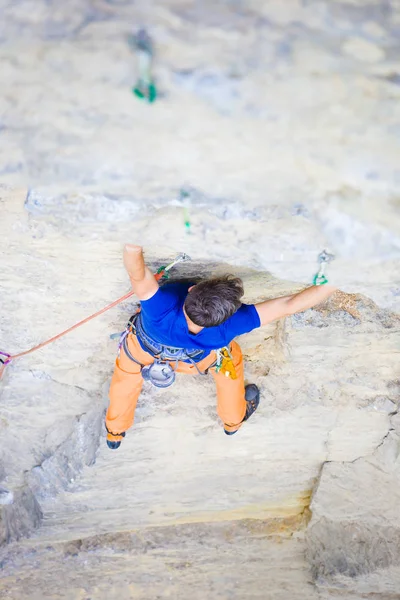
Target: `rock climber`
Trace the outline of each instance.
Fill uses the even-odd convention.
[[[128,244],[124,249],[124,265],[128,273],[133,290],[140,301],[140,310],[131,320],[121,343],[109,392],[110,401],[106,416],[107,444],[110,449],[117,449],[134,420],[135,409],[141,390],[144,376],[160,387],[167,387],[173,380],[176,372],[189,374],[212,373],[217,387],[217,411],[227,435],[234,435],[256,410],[260,400],[260,392],[255,384],[244,385],[243,359],[240,347],[234,338],[273,321],[308,309],[320,303],[333,294],[336,288],[326,285],[314,285],[296,294],[268,300],[252,305],[242,304],[241,299],[244,293],[241,279],[232,275],[212,278],[193,285],[178,283],[160,284],[145,263],[142,247]]]

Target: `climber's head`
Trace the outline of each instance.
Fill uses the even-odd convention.
[[[232,275],[225,275],[201,282],[190,288],[184,304],[184,309],[187,316],[195,325],[202,327],[210,327],[220,325],[235,313],[241,306],[241,299],[244,293],[242,280]]]

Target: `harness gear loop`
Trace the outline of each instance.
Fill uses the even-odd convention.
[[[48,345],[81,326],[114,307],[133,296],[135,292],[132,290],[116,300],[98,311],[75,324],[67,329],[43,342],[25,351],[13,355],[0,351],[0,381],[6,366],[16,359],[27,355]],[[166,275],[171,268],[180,262],[191,260],[189,256],[181,252],[174,260],[160,271],[160,268],[155,275],[156,280],[159,281]],[[1,358],[2,355],[6,358]]]
[[[237,379],[237,375],[230,350],[228,347],[224,347],[224,348],[216,350],[217,356],[217,360],[216,371],[220,372],[226,376],[234,380]]]
[[[313,285],[319,286],[328,283],[328,279],[325,275],[325,268],[328,263],[335,259],[335,255],[328,253],[325,249],[318,255],[319,269],[315,275],[313,279]]]

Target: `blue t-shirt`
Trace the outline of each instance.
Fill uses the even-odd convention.
[[[142,321],[145,332],[154,340],[164,345],[189,349],[199,349],[210,351],[228,346],[235,337],[248,332],[260,326],[260,318],[254,305],[242,304],[235,314],[220,325],[202,329],[199,333],[194,334],[189,331],[183,310],[183,306],[191,284],[173,283],[162,286],[149,300],[141,302]]]

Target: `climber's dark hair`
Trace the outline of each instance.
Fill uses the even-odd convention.
[[[192,322],[201,327],[210,327],[220,325],[235,313],[241,306],[241,298],[244,293],[242,280],[232,275],[225,275],[203,281],[195,285],[188,294],[185,301],[184,306],[187,315]]]

